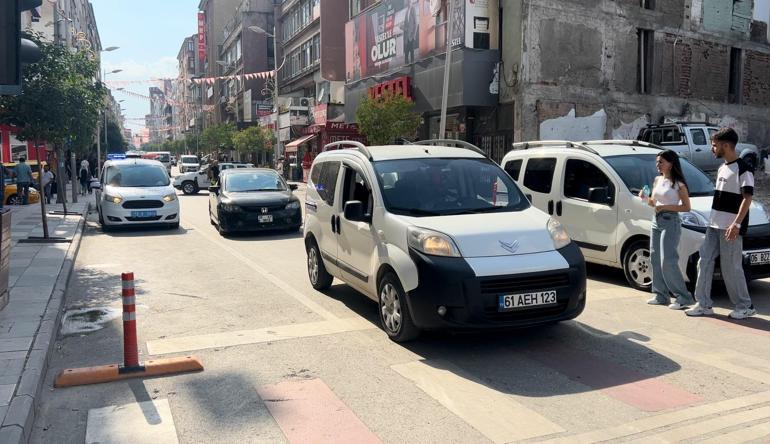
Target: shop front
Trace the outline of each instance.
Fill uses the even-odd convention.
[[[4,163],[17,162],[22,156],[29,160],[46,160],[47,156],[47,152],[45,143],[38,143],[37,150],[34,143],[30,141],[21,141],[16,136],[18,128],[6,125],[0,125],[0,156],[0,160]]]
[[[315,157],[322,152],[327,144],[344,140],[357,141],[366,144],[366,138],[359,133],[357,123],[327,122],[323,124],[312,125],[304,128],[302,137],[290,142],[285,145],[285,157],[290,166],[288,177],[292,180],[301,180],[306,182],[309,170]]]

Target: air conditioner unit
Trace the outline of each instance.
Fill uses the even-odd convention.
[[[310,107],[313,106],[313,98],[301,98],[300,101],[300,106],[306,107]]]

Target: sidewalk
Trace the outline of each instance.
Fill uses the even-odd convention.
[[[31,236],[43,236],[40,203],[23,206],[11,206],[12,243],[9,280],[10,296],[8,305],[0,311],[0,417],[2,421],[0,428],[0,443],[26,443],[34,420],[36,404],[43,383],[48,357],[59,323],[64,293],[80,243],[85,215],[89,205],[93,205],[93,196],[78,196],[79,203],[67,205],[68,211],[81,213],[83,215],[48,215],[49,236],[71,239],[68,243],[31,244],[18,242]],[[62,204],[46,205],[46,211],[62,210]]]

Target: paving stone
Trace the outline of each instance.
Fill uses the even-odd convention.
[[[0,385],[0,405],[6,406],[10,404],[17,384],[13,383],[15,384],[8,384]]]
[[[19,444],[26,443],[26,438],[23,432],[22,427],[14,425],[10,426],[7,426],[0,428],[0,443],[7,444]],[[7,407],[5,407],[5,408],[7,412]]]
[[[29,350],[32,344],[33,337],[23,337],[21,338],[0,339],[0,352],[27,351]]]
[[[25,359],[28,353],[27,351],[16,351],[14,352],[1,352],[0,355],[0,361],[7,360],[21,359]]]
[[[15,396],[12,400],[4,421],[3,426],[12,425],[18,425],[27,431],[31,430],[33,415],[33,398],[26,395],[19,396]]]

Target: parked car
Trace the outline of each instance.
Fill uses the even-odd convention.
[[[181,155],[179,161],[179,173],[182,174],[189,172],[197,172],[200,168],[200,163],[198,157],[194,155]]]
[[[250,169],[232,168],[221,174],[219,184],[209,187],[209,214],[211,223],[216,226],[221,235],[238,232],[286,229],[290,231],[299,231],[302,223],[302,214],[300,201],[292,192],[297,189],[297,185],[288,185],[283,178],[272,169]]]
[[[101,226],[106,231],[113,227],[122,226],[153,225],[164,225],[175,230],[179,227],[180,213],[179,202],[164,165],[158,161],[142,159],[124,159],[126,160],[106,161],[102,169],[101,182],[96,181],[92,183],[92,188],[96,190],[95,200]]]
[[[46,161],[39,162],[38,160],[29,160],[29,159],[25,162],[29,165],[32,172],[32,176],[35,182],[38,182],[41,169],[41,163],[43,167],[47,165]],[[5,169],[6,173],[6,177],[9,177],[9,173],[13,173],[15,168],[17,164],[16,162],[5,162],[1,164]]]
[[[18,194],[17,187],[15,179],[7,178],[9,179],[5,179],[4,194],[3,198],[6,205],[17,205],[21,204],[21,198]],[[34,186],[30,186],[29,191],[29,198],[28,200],[30,204],[39,203],[40,199],[40,194]]]
[[[310,283],[317,290],[327,290],[336,277],[378,303],[381,325],[391,339],[398,342],[414,339],[422,329],[523,327],[576,318],[585,307],[586,280],[584,259],[559,222],[532,206],[509,176],[476,147],[460,141],[425,141],[396,146],[367,146],[350,141],[330,143],[312,164],[307,192],[304,234]]]
[[[208,175],[209,166],[205,166],[200,168],[194,172],[187,172],[174,178],[173,187],[180,190],[187,195],[196,194],[202,189],[207,190],[211,184]],[[243,169],[244,168],[254,168],[254,164],[228,163],[219,163],[220,173],[233,168]]]
[[[691,122],[677,122],[657,125],[648,125],[639,132],[638,140],[648,142],[676,152],[682,157],[688,160],[703,171],[710,171],[718,169],[722,161],[713,155],[711,149],[711,136],[720,129],[705,123]],[[738,153],[754,170],[759,164],[760,154],[758,149],[754,144],[740,143],[735,147]]]
[[[142,158],[147,159],[156,160],[162,163],[165,167],[170,177],[171,171],[171,162],[170,160],[171,156],[170,152],[166,151],[155,151],[153,152],[146,152],[142,154]]]
[[[628,284],[636,289],[650,290],[652,274],[649,250],[649,238],[654,210],[637,197],[639,192],[645,185],[651,186],[656,175],[656,157],[660,150],[657,146],[639,141],[608,140],[585,142],[551,141],[516,143],[513,151],[506,154],[502,162],[504,169],[522,188],[533,205],[560,221],[580,247],[587,261],[623,269]],[[681,214],[683,228],[679,245],[680,269],[691,282],[696,278],[698,254],[709,219],[714,191],[714,186],[710,178],[686,159],[682,159],[681,163],[691,197],[691,212]],[[743,240],[744,252],[744,268],[749,279],[758,279],[770,276],[770,225],[764,207],[754,202],[750,209],[750,226]]]

